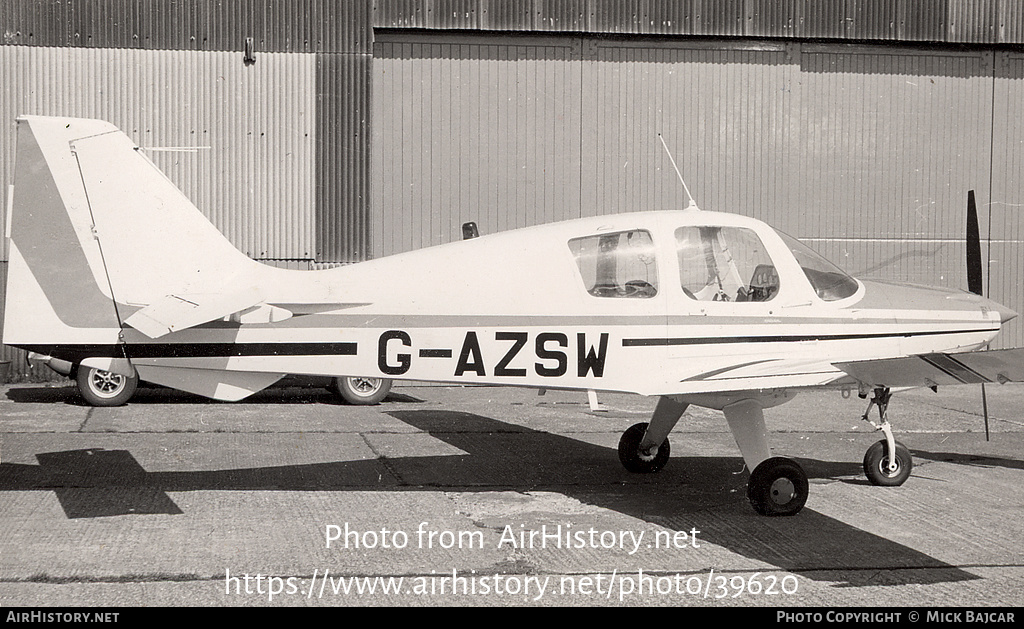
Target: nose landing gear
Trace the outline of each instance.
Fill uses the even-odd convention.
[[[872,484],[880,486],[900,486],[910,477],[913,466],[912,456],[906,447],[895,440],[886,415],[888,404],[892,395],[888,388],[877,387],[874,391],[862,419],[884,434],[885,438],[869,447],[864,457],[863,466],[866,477]],[[879,422],[872,421],[869,417],[872,406],[878,406]]]

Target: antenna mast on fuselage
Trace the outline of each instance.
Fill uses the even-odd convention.
[[[670,151],[664,139],[660,133],[658,133],[658,137],[661,142],[680,181],[689,200],[689,203],[686,209],[689,210],[698,210],[700,209],[692,196]]]

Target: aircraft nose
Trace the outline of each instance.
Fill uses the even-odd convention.
[[[1017,317],[1018,313],[1011,309],[1007,307],[997,303],[993,302],[994,309],[999,313],[1000,317],[1001,323],[1005,324],[1007,322]]]
[[[998,313],[1002,324],[1004,324],[1018,316],[1017,312],[1006,306],[987,298],[982,298],[982,307]]]
[[[956,300],[968,300],[972,303],[976,304],[981,308],[983,312],[994,312],[998,313],[1002,325],[1018,316],[1017,312],[1010,308],[991,299],[970,293],[965,292],[961,292],[960,295],[952,298]]]

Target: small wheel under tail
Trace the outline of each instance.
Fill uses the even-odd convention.
[[[77,371],[76,378],[77,387],[84,400],[91,406],[104,407],[111,407],[120,406],[128,402],[135,392],[138,385],[138,377],[123,375],[95,368],[80,366]]]
[[[349,404],[354,405],[376,405],[383,401],[390,391],[392,384],[391,379],[363,377],[337,377],[332,380],[331,390]]]

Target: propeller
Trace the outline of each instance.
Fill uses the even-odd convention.
[[[983,283],[983,270],[981,252],[980,233],[978,216],[974,190],[969,190],[967,201],[966,254],[968,291],[977,295],[984,296]],[[985,427],[986,441],[990,440],[988,411],[985,384],[982,382],[982,399]]]
[[[976,295],[983,296],[983,271],[981,253],[979,223],[974,190],[969,190],[968,195],[966,238],[967,272],[968,290]]]

